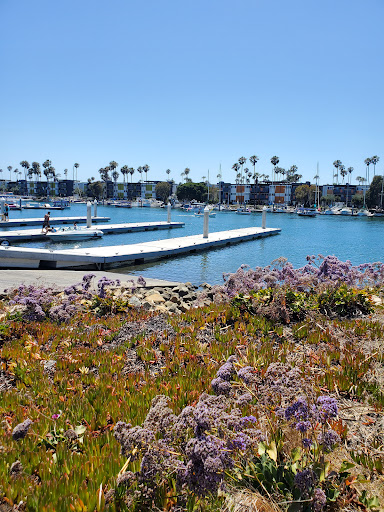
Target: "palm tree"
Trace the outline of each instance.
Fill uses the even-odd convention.
[[[80,165],[76,163],[77,164],[73,164],[73,181],[75,181],[75,168],[76,170],[76,182],[77,180],[77,170],[80,166]]]
[[[375,167],[376,165],[379,161],[380,160],[378,156],[376,155],[372,157],[371,156],[371,160],[370,158],[372,165],[373,163],[374,169],[374,177],[375,175]]]
[[[337,178],[336,183],[337,185],[338,183],[338,172],[339,168],[342,164],[343,163],[339,160],[335,160],[333,163],[333,165],[336,169],[336,174],[333,176]]]
[[[8,166],[7,168],[10,173],[10,181],[12,181],[11,174],[13,167],[12,166]]]
[[[255,166],[259,159],[259,157],[255,155],[254,155],[250,157],[249,156],[249,160],[253,166],[253,174],[255,174]]]
[[[64,169],[63,174],[64,172],[65,179],[67,179],[68,169]]]
[[[31,166],[33,174],[37,177],[40,178],[41,176],[40,164],[37,162],[32,162]]]
[[[168,176],[169,179],[169,173],[170,175],[171,171],[172,170],[168,169],[167,168],[166,173]]]
[[[112,177],[114,181],[114,197],[118,196],[117,195],[117,180],[119,176],[119,175],[118,171],[114,170],[112,173]]]
[[[133,168],[129,168],[129,172],[131,176],[131,182],[132,184],[133,175],[135,171],[135,169]]]
[[[23,161],[21,161],[20,164],[25,170],[25,179],[27,179],[27,170],[28,170],[30,166],[28,162],[25,160]]]
[[[243,156],[238,159],[238,163],[240,164],[241,168],[241,179],[243,175],[243,167],[246,162],[247,159]]]
[[[238,164],[237,162],[233,164],[232,168],[236,173],[237,175],[240,168],[239,162]]]
[[[344,185],[344,180],[346,175],[347,175],[348,172],[345,170],[345,166],[343,164],[339,166],[340,175],[342,176],[342,181]]]
[[[147,173],[150,169],[149,165],[147,164],[146,163],[143,167],[143,170],[145,174],[145,179],[146,183],[148,181],[147,178]]]
[[[347,171],[349,174],[350,175],[347,186],[347,206],[348,204],[348,197],[349,187],[351,180],[351,175],[354,169],[353,167],[348,167]]]
[[[187,183],[189,172],[190,174],[190,170],[189,168],[185,168],[184,173],[186,181]]]
[[[123,175],[123,183],[125,183],[125,178],[129,171],[128,172],[128,167],[129,166],[126,165],[122,166],[120,170],[122,175]]]
[[[364,162],[366,165],[366,176],[368,183],[370,182],[369,177],[369,166],[372,162],[371,163],[371,158],[366,158],[364,161]]]
[[[366,178],[358,176],[356,179],[360,184],[361,185],[362,185],[367,181]],[[366,191],[365,187],[363,193],[364,198],[363,207],[365,208]]]
[[[143,167],[141,166],[139,166],[137,170],[138,171],[140,175],[140,179],[139,182],[141,182],[141,176],[143,171]]]
[[[275,156],[273,156],[270,161],[274,167],[272,174],[272,185],[275,178],[276,167],[279,162],[279,157]]]

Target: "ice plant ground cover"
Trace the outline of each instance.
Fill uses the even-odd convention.
[[[382,264],[355,266],[332,257],[310,258],[301,270],[282,260],[262,269],[242,269],[226,278],[224,284],[211,290],[216,302],[208,307],[196,307],[181,315],[154,314],[131,306],[114,291],[119,284],[105,278],[91,288],[92,276],[63,292],[26,286],[3,294],[0,310],[0,510],[57,511],[242,511],[379,510],[384,501],[384,392],[384,316],[382,310],[384,272]]]

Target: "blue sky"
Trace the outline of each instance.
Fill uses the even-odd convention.
[[[382,25],[384,6],[383,0],[236,0],[67,0],[60,2],[49,0],[0,0],[0,168],[18,167],[21,160],[42,162],[49,158],[58,173],[79,163],[78,179],[99,178],[98,170],[113,160],[133,168],[146,164],[150,166],[149,179],[166,179],[166,169],[171,169],[170,177],[178,182],[185,167],[191,168],[190,178],[198,181],[210,171],[210,181],[215,182],[221,164],[223,179],[234,182],[233,164],[241,156],[257,155],[260,159],[256,171],[271,175],[270,157],[279,155],[281,168],[296,164],[304,179],[313,179],[318,161],[321,183],[331,182],[333,160],[339,159],[355,169],[352,179],[365,173],[364,158],[376,155],[382,158],[375,171],[384,171],[383,136],[383,48]]]

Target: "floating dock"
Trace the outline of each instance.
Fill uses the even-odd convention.
[[[11,219],[8,221],[0,221],[0,228],[4,228],[23,227],[30,226],[43,225],[43,215],[40,219],[40,217],[24,219]],[[78,223],[87,223],[87,216],[78,216],[76,217],[50,217],[50,225],[58,225]],[[92,223],[104,222],[108,222],[110,219],[110,217],[104,217],[99,216],[95,217],[92,217]]]
[[[7,246],[0,246],[0,268],[45,269],[69,269],[73,268],[102,270],[106,268],[142,264],[148,261],[153,261],[185,254],[189,254],[256,239],[278,234],[281,230],[277,228],[266,228],[254,227],[209,233],[208,237],[204,238],[202,234],[135,244],[78,249],[56,250],[27,248]]]
[[[158,222],[134,223],[107,224],[103,225],[98,225],[97,228],[103,231],[104,234],[128,233],[133,232],[152,231],[176,228],[180,228],[184,226],[185,222],[171,222],[162,221]],[[47,240],[47,236],[38,229],[27,229],[7,231],[0,231],[0,241],[5,240],[15,243],[28,241],[29,242],[34,241]]]

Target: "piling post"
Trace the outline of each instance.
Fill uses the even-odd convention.
[[[262,213],[262,229],[266,229],[266,208],[264,205]]]
[[[97,204],[98,204],[96,199],[95,197],[94,204],[94,217],[97,217]]]
[[[0,206],[1,220],[4,220],[4,209],[5,201],[3,198],[0,202]]]
[[[167,206],[167,223],[171,223],[171,203],[169,202]]]
[[[88,201],[87,204],[87,228],[91,228],[92,224],[91,207],[92,206],[90,201]]]
[[[204,219],[203,234],[203,238],[208,238],[209,230],[209,209],[207,205],[204,209]]]

